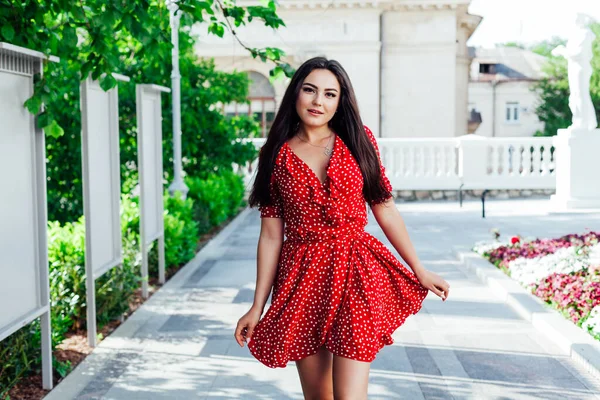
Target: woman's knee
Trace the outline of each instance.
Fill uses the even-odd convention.
[[[344,357],[334,356],[333,363],[333,387],[335,400],[366,400],[367,397],[370,363],[353,360]]]

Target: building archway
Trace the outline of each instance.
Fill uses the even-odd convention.
[[[261,136],[266,137],[273,122],[275,115],[276,104],[275,103],[275,90],[269,81],[267,77],[260,73],[255,71],[247,71],[250,83],[248,99],[250,104],[240,104],[236,103],[225,106],[225,114],[229,116],[236,116],[241,114],[252,115],[259,122],[261,129]]]

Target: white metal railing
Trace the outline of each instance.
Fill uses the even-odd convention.
[[[487,138],[476,135],[468,135],[455,138],[381,138],[377,139],[386,173],[395,190],[446,190],[469,189],[552,189],[556,187],[554,151],[551,137],[509,138]],[[248,189],[253,178],[257,163],[256,159],[243,170]],[[249,139],[258,149],[262,146],[265,139]]]

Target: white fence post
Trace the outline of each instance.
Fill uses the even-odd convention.
[[[5,305],[0,316],[0,340],[4,339],[22,327],[40,317],[41,329],[42,375],[43,389],[52,389],[52,359],[47,237],[46,164],[44,132],[36,127],[35,119],[22,104],[33,95],[33,75],[43,73],[43,60],[48,59],[42,53],[0,42],[0,122],[0,179],[5,187],[11,189],[3,192],[0,214],[0,304]],[[50,61],[58,61],[56,57],[51,57]]]
[[[149,84],[137,84],[136,89],[136,104],[138,143],[138,170],[140,186],[140,242],[142,257],[142,294],[143,298],[148,298],[148,248],[153,241],[158,239],[159,263],[158,267],[160,284],[165,284],[165,253],[163,187],[162,127],[161,92],[170,92],[170,89],[161,86]]]
[[[458,168],[460,177],[465,189],[474,188],[480,188],[486,184],[488,165],[488,139],[477,135],[472,134],[459,137],[459,153]]]
[[[82,161],[84,209],[86,233],[86,249],[85,253],[87,298],[87,320],[88,342],[91,347],[95,347],[97,329],[96,325],[95,280],[114,267],[122,263],[122,244],[120,220],[120,172],[118,106],[118,86],[106,92],[100,87],[98,82],[88,78],[81,82],[81,87]],[[116,79],[122,81],[129,81],[129,78],[116,74],[112,74]]]

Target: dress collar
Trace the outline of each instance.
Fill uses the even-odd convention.
[[[310,189],[310,197],[313,202],[323,205],[327,204],[332,200],[337,199],[343,196],[342,188],[339,184],[340,167],[343,163],[346,156],[351,153],[341,138],[337,134],[334,142],[333,151],[326,172],[327,177],[325,183],[321,183],[314,171],[301,159],[295,154],[289,145],[285,142],[280,149],[275,164],[286,169],[292,178]]]
[[[283,167],[301,182],[316,189],[326,189],[328,184],[336,183],[340,163],[348,150],[342,139],[336,135],[333,146],[332,154],[326,170],[326,181],[322,184],[315,172],[297,155],[296,155],[287,142],[284,142],[279,151],[275,164]]]

